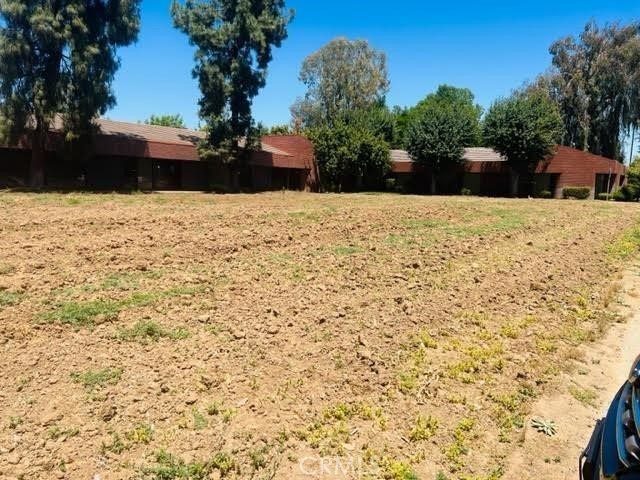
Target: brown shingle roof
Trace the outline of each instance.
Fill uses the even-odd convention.
[[[102,135],[122,137],[148,142],[164,143],[174,145],[187,145],[196,146],[198,142],[206,138],[206,133],[202,131],[161,126],[123,122],[106,119],[100,119],[96,122]],[[270,153],[280,155],[290,155],[289,153],[276,148],[263,141],[261,150]],[[243,142],[240,142],[242,147]]]
[[[194,145],[205,138],[205,133],[200,131],[160,126],[123,122],[106,119],[100,119],[96,122],[99,128],[99,134],[110,136],[126,137],[135,140],[181,145]]]
[[[407,151],[401,150],[391,150],[391,161],[394,162],[413,162],[413,161]]]
[[[466,148],[463,157],[463,159],[469,162],[502,162],[507,161],[501,155],[492,148],[476,147]]]
[[[494,150],[490,148],[478,147],[473,147],[471,148],[466,148],[463,155],[463,159],[469,162],[500,162],[505,161],[503,157]],[[407,151],[401,150],[391,150],[391,160],[393,163],[400,162],[414,162]]]

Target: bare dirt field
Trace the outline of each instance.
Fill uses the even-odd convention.
[[[587,431],[608,395],[589,374],[600,365],[600,346],[612,326],[622,333],[627,314],[618,308],[620,278],[640,246],[640,207],[615,203],[364,195],[269,194],[253,196],[172,195],[40,195],[2,193],[0,201],[0,479],[294,479],[487,480],[526,478],[571,479],[577,459],[572,454],[580,441],[562,431],[568,425],[566,409],[545,407],[559,394],[581,408]],[[557,424],[558,434],[551,438],[530,428],[532,418]],[[624,378],[609,378],[612,386]],[[542,478],[531,474],[543,468]]]

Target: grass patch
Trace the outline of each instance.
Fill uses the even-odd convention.
[[[147,271],[143,272],[116,272],[108,274],[100,284],[97,289],[100,290],[110,289],[121,290],[132,290],[136,288],[139,288],[143,279],[158,279],[162,277],[162,272],[158,271]]]
[[[607,246],[606,251],[609,256],[618,260],[624,260],[636,254],[640,248],[640,224],[627,231],[619,238],[614,242]]]
[[[577,400],[584,405],[589,407],[598,408],[598,396],[597,392],[587,388],[582,388],[576,385],[570,385],[568,389],[570,394]]]
[[[349,256],[365,252],[363,248],[356,246],[335,246],[332,251],[337,256]]]
[[[11,292],[4,290],[0,290],[0,307],[14,306],[20,303],[24,299],[24,294]]]
[[[206,480],[212,477],[213,472],[217,470],[222,478],[226,477],[230,473],[237,470],[237,466],[235,460],[228,454],[221,452],[216,454],[208,461],[196,461],[187,463],[182,459],[163,450],[156,453],[155,458],[156,465],[151,467],[144,467],[141,472],[143,480]]]
[[[95,324],[97,319],[106,321],[115,319],[122,308],[118,302],[101,300],[84,302],[68,302],[60,304],[55,310],[43,314],[39,317],[44,321],[48,323],[58,322],[67,325],[71,325],[80,327],[85,326],[91,326]]]
[[[106,368],[98,371],[89,370],[85,372],[75,372],[71,374],[72,382],[82,385],[87,391],[93,391],[99,388],[102,388],[108,385],[114,385],[118,383],[121,378],[124,370],[120,368]]]
[[[163,299],[195,294],[201,291],[204,287],[188,287],[177,287],[160,292],[142,292],[136,293],[127,298],[120,300],[94,300],[83,302],[70,302],[60,303],[52,310],[39,315],[40,320],[46,323],[57,322],[78,327],[92,327],[100,320],[107,321],[115,319],[121,311],[131,308],[151,305]]]
[[[137,342],[141,343],[156,342],[162,339],[178,340],[182,340],[189,337],[189,332],[185,329],[179,328],[174,330],[168,329],[153,321],[139,321],[131,327],[119,330],[116,336],[119,340],[130,342]]]
[[[440,232],[456,238],[464,238],[487,235],[494,233],[504,233],[522,228],[525,224],[525,220],[524,213],[519,211],[500,208],[494,208],[487,212],[474,212],[464,215],[461,219],[454,221],[448,221],[436,219],[418,219],[408,220],[404,222],[404,226],[411,230],[431,230],[434,232]]]

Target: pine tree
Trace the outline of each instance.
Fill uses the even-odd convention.
[[[56,118],[60,118],[68,139],[75,138],[89,131],[96,116],[102,115],[116,103],[111,85],[120,64],[115,49],[136,42],[140,24],[140,0],[0,0],[0,142],[14,142],[25,136],[29,138],[32,149],[30,182],[32,187],[39,188],[44,185],[45,150],[48,133]]]
[[[285,11],[285,0],[188,0],[183,4],[175,0],[171,6],[175,26],[189,37],[190,43],[196,46],[194,76],[199,82],[201,97],[199,104],[201,118],[206,121],[209,134],[208,147],[217,154],[221,155],[231,164],[237,163],[240,157],[241,139],[254,137],[256,132],[251,112],[252,100],[266,84],[267,68],[272,59],[272,47],[279,47],[287,37],[287,27],[293,17],[293,11]]]

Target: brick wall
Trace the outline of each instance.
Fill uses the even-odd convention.
[[[540,162],[536,169],[536,174],[545,176],[552,175],[557,181],[554,193],[555,198],[561,198],[563,188],[570,186],[585,186],[590,188],[592,197],[595,195],[596,175],[611,175],[611,184],[614,190],[626,182],[626,167],[617,161],[565,146],[559,146],[555,154],[547,160]],[[466,174],[475,174],[493,178],[497,176],[510,176],[510,168],[506,162],[466,162],[460,170]],[[393,162],[392,167],[392,173],[411,173],[415,174],[421,171],[420,166],[410,162]],[[501,194],[496,191],[496,195]]]
[[[273,135],[263,137],[262,142],[291,155],[292,159],[289,168],[302,168],[308,171],[305,181],[305,189],[313,191],[317,190],[318,186],[318,175],[313,146],[310,140],[303,136],[299,135]]]

